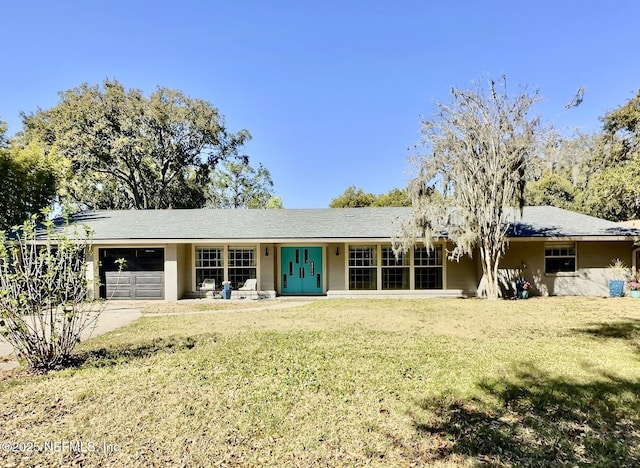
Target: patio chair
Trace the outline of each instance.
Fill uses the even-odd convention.
[[[214,297],[215,295],[215,280],[213,279],[204,279],[200,287],[200,291],[205,294],[206,297]]]
[[[241,298],[243,298],[247,297],[244,293],[248,292],[248,296],[251,300],[255,291],[257,297],[257,279],[247,279],[244,284],[244,285],[239,288],[238,289],[239,292],[240,290]]]

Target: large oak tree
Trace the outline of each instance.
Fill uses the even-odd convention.
[[[257,169],[241,162],[226,161],[212,172],[209,187],[209,195],[208,206],[215,208],[241,208],[258,209],[267,208],[268,204],[273,198],[273,183],[270,173],[261,163]]]
[[[608,113],[601,119],[603,124],[602,145],[594,160],[601,164],[602,168],[596,166],[585,190],[583,209],[590,214],[616,221],[640,218],[640,90],[635,96],[619,107]]]
[[[541,204],[558,206],[614,221],[640,218],[640,196],[638,190],[640,183],[640,91],[635,96],[617,108],[607,113],[601,119],[603,128],[599,133],[587,134],[578,133],[568,136],[551,134],[536,160],[534,169],[528,172],[531,178],[527,186],[527,203],[532,204]]]
[[[25,136],[28,140],[36,139],[45,143],[47,150],[67,159],[71,165],[73,176],[66,185],[63,200],[81,208],[98,209],[146,209],[200,207],[205,206],[207,185],[210,170],[219,162],[231,158],[246,159],[237,150],[251,137],[245,129],[233,134],[226,129],[224,119],[217,109],[204,100],[189,98],[179,91],[159,87],[148,98],[135,88],[127,90],[117,80],[105,80],[102,86],[83,85],[61,93],[59,103],[50,109],[23,116]]]

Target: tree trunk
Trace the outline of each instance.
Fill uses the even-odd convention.
[[[486,284],[485,284],[487,299],[498,299],[500,296],[500,291],[498,273],[498,260],[492,255],[491,248],[483,242],[480,247],[481,260],[483,272],[483,276],[485,280]]]

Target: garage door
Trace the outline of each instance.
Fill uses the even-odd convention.
[[[100,274],[101,280],[101,297],[115,299],[164,299],[164,248],[149,248],[121,249],[102,249],[100,254],[101,260]],[[118,262],[119,258],[124,260],[123,269],[119,271],[120,266]]]

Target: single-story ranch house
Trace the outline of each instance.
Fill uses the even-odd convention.
[[[226,280],[232,285],[234,297],[247,292],[237,290],[250,278],[257,279],[257,296],[314,295],[337,296],[475,296],[482,277],[478,255],[463,258],[458,262],[446,259],[451,242],[441,241],[430,252],[420,244],[396,261],[390,245],[401,224],[410,214],[410,208],[357,208],[351,209],[214,210],[137,210],[84,212],[72,217],[72,222],[88,225],[94,232],[93,251],[88,258],[96,296],[132,299],[162,299],[170,301],[197,296],[204,281],[214,282],[218,291]],[[635,271],[640,249],[634,243],[638,231],[620,224],[553,207],[524,207],[522,218],[518,213],[509,229],[509,247],[500,265],[504,295],[513,295],[516,278],[524,278],[533,285],[532,293],[540,295],[608,295],[609,264],[618,257]],[[118,276],[115,259],[126,259],[126,269]]]

